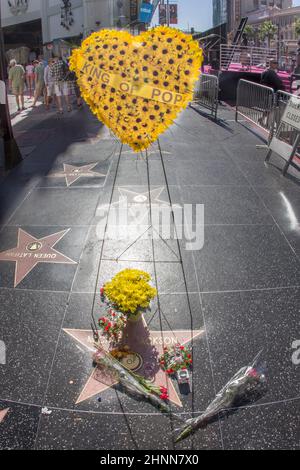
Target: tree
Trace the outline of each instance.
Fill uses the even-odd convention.
[[[250,40],[252,38],[254,38],[255,34],[255,30],[253,26],[251,25],[246,25],[246,26],[244,31],[248,38],[249,36]]]
[[[278,29],[276,25],[271,22],[273,21],[264,21],[266,22],[262,23],[259,29],[259,35],[260,39],[264,41],[266,38],[268,42],[268,48],[270,48],[271,44],[271,40],[274,39],[275,36],[278,31]]]
[[[300,36],[300,18],[296,18],[294,24],[295,32],[298,37]]]

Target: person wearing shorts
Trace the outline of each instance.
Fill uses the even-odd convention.
[[[67,105],[68,111],[71,111],[72,109],[70,105],[69,92],[69,87],[68,82],[66,78],[67,71],[67,67],[64,63],[61,58],[56,57],[53,62],[51,66],[51,73],[54,83],[54,91],[56,96],[58,108],[58,113],[63,115],[63,109],[62,98],[63,96]]]
[[[32,64],[28,64],[25,69],[26,71],[26,80],[27,88],[29,92],[30,98],[32,98],[32,96],[34,88],[34,81],[35,77],[34,72],[34,65]]]
[[[12,90],[13,94],[15,95],[17,106],[18,111],[25,110],[24,101],[25,74],[25,71],[22,65],[18,64],[14,59],[10,61],[9,80],[9,85]]]

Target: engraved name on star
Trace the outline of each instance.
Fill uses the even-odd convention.
[[[87,178],[96,177],[100,178],[101,177],[106,177],[106,175],[92,170],[98,165],[98,161],[97,163],[93,163],[81,166],[77,166],[68,164],[63,164],[63,171],[59,172],[54,172],[49,174],[48,177],[53,178],[65,178],[66,184],[68,187],[83,177]]]
[[[179,343],[185,345],[191,342],[202,335],[205,330],[150,331],[144,318],[135,323],[128,323],[127,329],[122,341],[118,346],[119,350],[123,348],[133,352],[133,357],[129,358],[136,366],[133,371],[153,382],[156,386],[163,386],[167,388],[170,402],[171,402],[182,408],[182,403],[170,377],[160,368],[159,359],[163,352],[164,346],[171,346]],[[77,404],[103,392],[108,389],[117,384],[116,380],[97,365],[93,370],[89,378],[83,388],[75,404]],[[96,351],[92,334],[90,330],[72,329],[64,329],[65,332],[92,354]],[[101,347],[107,352],[111,350],[110,344],[105,338],[101,336]]]
[[[42,238],[37,238],[20,228],[19,227],[17,246],[9,249],[0,253],[0,261],[15,262],[14,287],[17,287],[20,283],[34,268],[38,263],[50,263],[75,265],[77,263],[54,248],[57,243],[68,233],[70,229],[65,230],[51,234]]]

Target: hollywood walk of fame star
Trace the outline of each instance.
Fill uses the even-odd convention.
[[[141,193],[130,190],[124,187],[119,187],[118,190],[120,197],[119,201],[112,204],[119,204],[126,199],[128,205],[143,204],[147,205],[151,204],[155,204],[168,205],[169,207],[169,202],[164,201],[159,198],[163,192],[165,188],[163,187],[156,188],[152,190],[148,191]]]
[[[104,214],[102,213],[108,213],[110,209],[116,207],[128,209],[129,214],[133,217],[130,223],[136,225],[141,224],[148,216],[150,209],[150,204],[155,207],[162,208],[162,207],[169,208],[171,207],[169,202],[159,199],[165,188],[163,187],[159,187],[149,191],[143,192],[136,192],[131,190],[126,187],[118,187],[119,199],[109,205],[108,204],[99,206],[97,210],[99,216]],[[179,208],[181,206],[172,204],[172,208]]]
[[[9,408],[5,408],[7,409],[0,410],[0,425],[3,422],[10,409]]]
[[[0,261],[12,261],[16,263],[14,281],[14,288],[30,273],[37,264],[42,263],[73,264],[77,264],[76,262],[59,252],[54,247],[69,231],[70,229],[55,233],[42,238],[36,238],[20,228],[19,227],[17,246],[0,253]]]
[[[87,164],[82,166],[78,166],[67,164],[63,164],[64,170],[60,172],[55,172],[48,174],[48,177],[53,178],[65,178],[66,183],[68,187],[83,177],[89,178],[94,177],[106,177],[106,175],[98,172],[92,171],[98,164],[99,162],[95,163]]]
[[[128,356],[128,362],[126,366],[135,372],[151,381],[158,386],[163,386],[167,388],[170,401],[180,407],[182,403],[170,377],[162,370],[159,364],[159,359],[163,352],[164,346],[170,346],[179,343],[183,345],[190,343],[193,340],[203,334],[203,330],[153,331],[149,330],[143,317],[141,320],[135,323],[128,323],[125,336],[118,346],[119,349],[128,348],[133,354]],[[77,399],[76,404],[84,401],[104,391],[117,384],[113,377],[107,374],[103,369],[96,366]],[[66,333],[92,353],[96,351],[92,334],[90,330],[64,329]],[[101,345],[105,351],[110,351],[110,346],[108,341],[101,337]]]

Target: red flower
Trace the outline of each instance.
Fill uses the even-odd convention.
[[[257,371],[255,369],[251,369],[248,373],[249,376],[255,378],[258,376]]]
[[[165,392],[161,394],[160,397],[162,400],[168,400],[169,397],[167,393]]]
[[[101,286],[100,291],[101,296],[104,296],[104,287],[102,287]]]
[[[183,350],[186,348],[184,346],[180,346],[180,350],[184,351]]]
[[[189,354],[186,356],[190,359],[192,357],[191,354]]]

